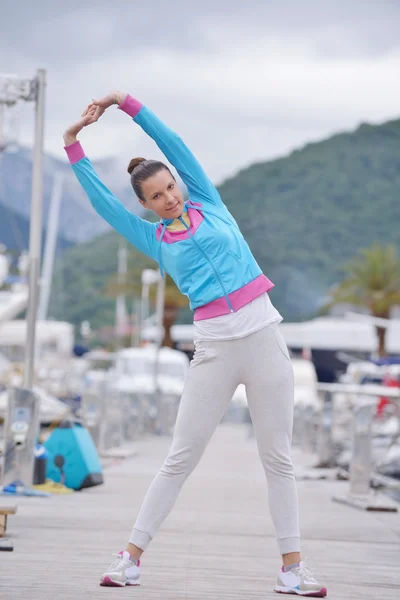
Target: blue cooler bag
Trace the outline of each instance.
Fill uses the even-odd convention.
[[[80,424],[65,420],[59,427],[54,430],[44,445],[49,454],[47,461],[46,477],[71,489],[80,490],[87,487],[91,487],[103,483],[103,474],[97,451],[89,432]]]

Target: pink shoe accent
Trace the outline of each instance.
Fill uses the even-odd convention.
[[[128,94],[122,103],[117,107],[121,110],[133,118],[137,116],[143,105],[141,102],[135,99]]]
[[[128,583],[124,584],[113,580],[108,576],[106,576],[100,584],[100,586],[105,587],[123,587],[127,586],[132,587],[138,587],[141,585],[139,584],[134,584]]]
[[[83,158],[85,157],[85,153],[79,141],[76,141],[76,142],[67,146],[63,146],[67,154],[69,160],[71,164],[74,164],[78,162]]]
[[[325,597],[327,594],[327,589],[325,588],[320,588],[322,589],[317,592],[311,592],[306,594],[305,597]]]
[[[317,592],[311,592],[304,594],[296,594],[296,592],[287,592],[275,590],[276,593],[290,595],[297,595],[301,597],[317,597],[321,598],[326,597],[327,593],[327,589],[325,588],[320,588],[322,589]]]
[[[109,587],[125,587],[125,585],[119,582],[117,582],[113,580],[108,576],[106,576],[100,584],[100,586]]]
[[[260,296],[264,293],[268,292],[275,286],[265,275],[261,274],[254,280],[228,295],[232,306],[235,312]],[[222,297],[196,309],[194,313],[194,321],[197,321],[225,315],[231,313],[225,296]]]

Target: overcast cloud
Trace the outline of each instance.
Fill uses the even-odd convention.
[[[192,2],[188,0],[102,1],[17,0],[12,3],[0,0],[0,72],[32,77],[39,66],[48,69],[47,112],[45,150],[62,157],[62,132],[77,117],[90,99],[116,88],[128,91],[143,101],[181,134],[199,158],[214,181],[218,182],[253,162],[279,156],[309,141],[321,139],[335,132],[353,128],[365,121],[377,123],[400,116],[400,1],[294,1],[237,0]],[[98,123],[80,135],[88,155],[95,158],[118,154],[127,162],[132,155],[160,156],[152,142],[119,111],[113,110]],[[13,110],[20,120],[20,141],[30,145],[32,136],[32,112],[26,104]]]

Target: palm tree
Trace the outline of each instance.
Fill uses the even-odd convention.
[[[356,257],[345,266],[346,278],[332,290],[330,306],[340,303],[347,303],[368,308],[372,316],[389,319],[392,308],[400,303],[400,260],[395,246],[374,244],[369,248],[360,250],[360,255]],[[386,356],[386,328],[375,326],[378,340],[378,352],[380,357]]]
[[[132,250],[129,256],[129,265],[125,283],[118,282],[118,274],[113,274],[109,280],[105,288],[105,292],[107,296],[114,298],[121,294],[125,295],[132,298],[139,298],[141,294],[141,273],[144,268],[154,268],[154,263],[142,255],[138,255],[137,251]],[[169,276],[166,275],[165,286],[164,315],[163,319],[164,331],[163,346],[173,347],[173,342],[171,336],[171,329],[177,318],[179,309],[188,306],[188,301],[187,297],[180,293],[174,282]],[[150,289],[150,301],[154,302],[156,292],[154,288]]]

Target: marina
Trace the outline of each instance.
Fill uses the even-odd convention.
[[[168,451],[170,439],[165,437],[149,438],[136,443],[136,456],[125,460],[107,460],[104,485],[69,495],[55,495],[50,498],[18,498],[18,512],[9,519],[8,532],[14,542],[14,552],[1,554],[0,582],[1,598],[5,600],[27,597],[31,600],[46,600],[57,595],[64,600],[115,598],[125,594],[142,599],[201,600],[205,597],[224,599],[264,599],[277,597],[272,590],[280,563],[267,503],[267,490],[254,439],[249,439],[243,426],[227,425],[220,426],[198,467],[186,483],[176,506],[143,557],[141,588],[124,590],[100,588],[98,584],[100,575],[112,560],[111,553],[123,549],[145,492]],[[303,479],[316,457],[294,450],[294,463],[298,477],[303,541],[302,551],[319,578],[328,584],[328,597],[338,600],[398,599],[400,586],[399,556],[400,546],[400,513],[365,512],[333,502],[332,495],[346,493],[348,482],[342,481]],[[0,503],[10,503],[10,499],[0,498]],[[24,576],[19,575],[23,564]]]
[[[22,11],[10,3],[0,30],[0,168],[0,600],[93,600],[129,594],[144,600],[262,600],[276,598],[276,592],[341,600],[400,600],[400,261],[398,227],[400,148],[398,38],[393,32],[400,13],[394,2],[367,7],[355,2],[331,13],[310,0],[287,10],[278,3],[233,4],[184,3],[175,9],[157,0],[133,12],[120,2],[97,4],[94,12],[81,3],[43,9],[26,1]],[[300,538],[292,459],[299,499]]]

